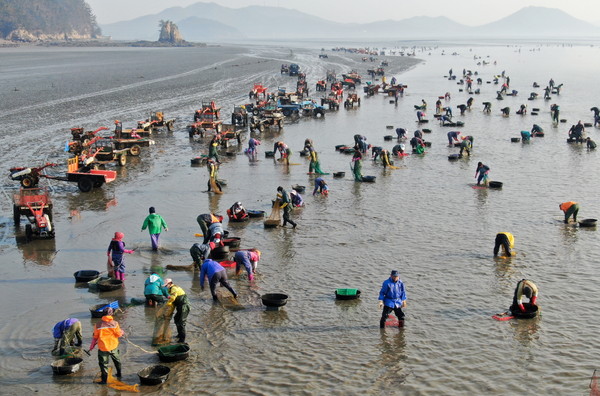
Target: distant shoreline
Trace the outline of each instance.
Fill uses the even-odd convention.
[[[179,44],[166,43],[155,41],[120,41],[98,40],[83,40],[61,41],[20,42],[16,42],[7,40],[0,40],[0,48],[35,47],[33,46],[42,47],[141,47],[172,48],[187,47],[205,47],[210,46],[206,43],[186,42]],[[209,45],[213,47],[218,45]]]

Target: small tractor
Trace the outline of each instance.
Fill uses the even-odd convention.
[[[13,217],[16,228],[20,226],[21,216],[26,216],[29,222],[25,227],[25,235],[28,242],[32,240],[34,236],[40,238],[54,238],[54,228],[52,222],[52,202],[46,188],[21,188],[18,194],[14,194],[13,199]]]

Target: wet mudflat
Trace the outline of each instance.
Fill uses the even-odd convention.
[[[303,119],[285,124],[284,130],[253,135],[263,141],[258,162],[250,162],[241,149],[229,148],[237,155],[225,157],[219,176],[228,181],[223,196],[206,194],[207,169],[189,167],[189,159],[206,151],[206,141],[189,141],[185,127],[202,100],[216,99],[227,113],[235,103],[244,103],[253,83],[294,88],[296,79],[279,75],[280,63],[297,62],[307,72],[310,89],[332,67],[340,74],[355,66],[364,76],[373,63],[362,63],[360,55],[329,53],[329,59],[318,59],[318,50],[294,48],[292,59],[289,46],[191,49],[115,49],[3,50],[0,76],[1,168],[64,161],[63,147],[70,127],[80,125],[92,130],[118,119],[128,128],[154,110],[178,119],[174,133],[158,133],[154,147],[118,170],[118,180],[88,194],[81,194],[73,183],[49,182],[55,204],[56,240],[20,243],[24,231],[12,227],[10,197],[17,185],[4,179],[2,309],[6,319],[0,327],[2,350],[0,381],[6,394],[37,392],[48,394],[97,392],[91,380],[98,370],[95,356],[85,359],[80,371],[68,379],[51,376],[51,327],[63,317],[81,318],[87,347],[93,324],[88,309],[92,304],[143,297],[143,282],[151,271],[191,263],[188,251],[199,231],[194,217],[209,210],[222,213],[238,199],[248,208],[268,211],[277,186],[307,185],[306,207],[295,211],[298,229],[264,229],[260,221],[224,226],[247,247],[257,247],[264,253],[255,282],[229,274],[246,310],[230,311],[212,303],[209,293],[200,291],[197,272],[163,272],[186,290],[193,306],[188,322],[190,360],[172,365],[171,379],[160,390],[145,388],[142,392],[256,394],[380,394],[391,390],[411,394],[525,394],[532,387],[546,394],[586,394],[588,379],[596,364],[594,345],[597,331],[594,264],[599,252],[596,232],[562,224],[558,203],[575,199],[582,207],[579,218],[598,218],[598,153],[565,142],[568,127],[580,119],[591,123],[598,82],[593,78],[599,55],[595,47],[525,46],[518,52],[517,47],[463,46],[417,52],[418,58],[389,57],[390,71],[409,88],[396,107],[382,95],[362,99],[360,109],[328,113],[324,119]],[[396,142],[383,141],[387,125],[416,129],[414,105],[426,99],[430,120],[437,97],[450,91],[453,111],[469,97],[456,82],[442,78],[449,70],[475,69],[484,80],[472,110],[457,118],[466,122],[461,133],[475,136],[474,156],[450,163],[447,157],[459,150],[447,147],[447,129],[429,121],[431,147],[424,156],[409,156],[394,163],[402,169],[386,170],[365,160],[363,174],[378,176],[375,184],[355,183],[350,176],[349,156],[334,151],[335,144],[351,144],[355,133],[365,134],[371,144],[390,149]],[[127,245],[139,249],[128,257],[125,290],[97,294],[74,286],[73,272],[82,269],[104,270],[107,244],[115,230],[124,232]],[[399,269],[409,295],[405,330],[378,330],[378,288],[391,269]],[[515,283],[526,276],[539,286],[543,318],[531,321],[496,322],[490,316],[509,308]],[[310,196],[313,177],[307,175],[308,161],[297,154],[306,138],[313,138],[325,172],[346,171],[343,180],[326,176],[332,192],[328,198]],[[154,310],[137,306],[117,317],[132,342],[150,351]],[[159,360],[123,340],[124,382],[137,382],[136,372]],[[169,232],[163,233],[161,252],[152,253],[148,234],[139,230],[150,205],[169,223]],[[509,261],[492,258],[494,235],[502,230],[515,234],[517,256]],[[504,182],[503,190],[473,189],[475,166],[480,160],[491,167],[490,179]],[[526,101],[534,80],[544,87],[550,78],[564,85],[559,98]],[[263,155],[277,139],[285,141],[295,152],[289,169]],[[497,86],[486,83],[505,69],[519,95],[495,101]],[[273,291],[289,294],[288,304],[278,311],[265,311],[259,296]],[[526,144],[509,142],[534,123],[543,126],[546,136]],[[363,294],[358,301],[336,302],[335,288],[359,288]],[[556,101],[568,123],[551,126],[549,108]],[[540,109],[538,116],[513,114],[521,103]],[[478,67],[474,54],[498,63]],[[490,116],[481,112],[483,100],[494,103]],[[511,107],[509,118],[501,117],[500,107]],[[598,130],[588,127],[588,135],[595,139]]]

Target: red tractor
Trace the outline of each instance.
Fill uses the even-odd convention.
[[[21,216],[26,216],[29,222],[25,228],[26,239],[28,242],[32,240],[34,236],[41,238],[54,238],[54,228],[52,224],[52,203],[46,188],[21,188],[19,193],[13,196],[13,216],[14,222],[16,227],[20,226]]]
[[[189,136],[192,137],[197,134],[203,137],[205,132],[208,130],[214,130],[218,133],[221,132],[223,121],[220,115],[221,108],[216,106],[215,101],[202,101],[202,109],[195,112],[194,119],[194,124],[190,125],[189,130]]]

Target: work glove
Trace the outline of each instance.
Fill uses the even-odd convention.
[[[383,309],[384,305],[383,301],[379,301],[379,309]]]
[[[521,311],[524,312],[526,311],[524,306],[522,303],[518,305]]]
[[[537,296],[532,296],[530,303],[533,305],[536,305],[537,300]]]
[[[401,307],[404,308],[406,307],[406,300],[404,300],[403,302],[402,300],[402,304]]]

